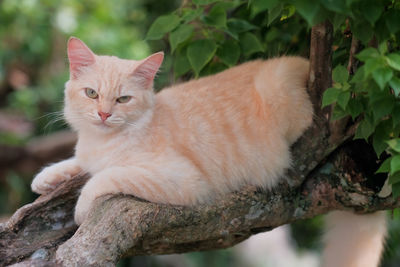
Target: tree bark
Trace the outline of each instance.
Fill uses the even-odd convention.
[[[16,212],[7,223],[0,225],[0,265],[14,264],[19,262],[20,266],[52,266],[56,265],[73,266],[113,266],[122,256],[135,255],[162,254],[205,250],[228,247],[244,240],[253,234],[270,230],[280,225],[312,217],[337,209],[350,209],[363,213],[399,207],[400,199],[395,200],[391,197],[381,198],[376,194],[380,188],[370,188],[365,181],[366,174],[360,167],[356,157],[350,153],[353,144],[349,142],[343,143],[350,137],[347,125],[341,124],[340,132],[336,130],[335,125],[329,122],[330,109],[320,109],[321,95],[326,88],[331,86],[331,69],[330,50],[332,38],[332,27],[327,21],[313,27],[310,58],[311,64],[309,90],[315,109],[315,118],[314,123],[292,148],[294,161],[292,167],[277,187],[270,191],[263,191],[253,187],[247,187],[240,191],[229,194],[212,205],[201,205],[193,207],[173,206],[150,203],[131,196],[118,195],[112,196],[105,196],[97,200],[86,221],[78,229],[73,220],[73,209],[81,187],[89,177],[79,176],[62,184],[52,193],[38,198],[34,203],[26,205]]]

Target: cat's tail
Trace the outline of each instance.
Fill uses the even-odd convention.
[[[351,212],[339,211],[329,213],[326,218],[327,226],[327,232],[325,236],[325,247],[323,252],[322,267],[377,267],[379,264],[384,245],[384,241],[387,230],[386,219],[386,215],[384,211],[365,215],[357,215]]]

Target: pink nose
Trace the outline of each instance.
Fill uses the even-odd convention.
[[[98,114],[102,121],[104,122],[106,120],[108,120],[106,119],[112,115],[112,114],[99,111]]]

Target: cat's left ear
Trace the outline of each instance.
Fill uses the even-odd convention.
[[[140,63],[135,69],[133,73],[134,77],[138,79],[143,87],[146,89],[152,88],[153,83],[155,76],[159,69],[163,61],[164,56],[164,52],[158,52],[154,54],[153,54],[140,62]]]

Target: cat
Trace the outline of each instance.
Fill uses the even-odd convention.
[[[65,87],[65,118],[79,136],[74,157],[43,169],[32,181],[32,191],[45,195],[61,182],[83,172],[89,172],[92,177],[82,189],[75,211],[75,221],[79,225],[85,220],[94,200],[102,195],[118,193],[134,195],[152,202],[183,205],[194,205],[198,203],[208,203],[228,192],[240,189],[245,183],[270,190],[291,165],[290,147],[313,122],[313,108],[306,90],[309,66],[308,60],[298,57],[288,57],[251,61],[229,69],[218,74],[179,84],[163,90],[155,95],[153,91],[153,81],[162,63],[164,54],[159,52],[139,61],[119,59],[115,56],[96,56],[81,40],[71,36],[68,42],[68,57],[70,65],[70,78]]]

